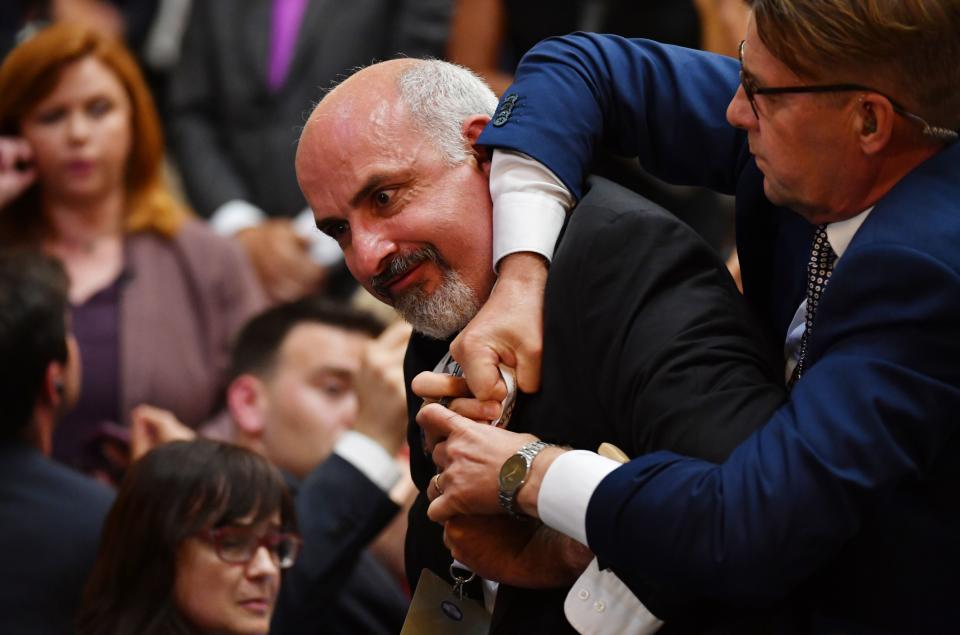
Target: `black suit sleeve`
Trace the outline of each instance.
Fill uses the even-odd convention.
[[[304,541],[303,550],[293,568],[286,572],[282,582],[277,608],[271,627],[271,634],[316,633],[345,581],[368,544],[389,522],[399,509],[381,489],[345,459],[334,453],[310,474],[300,487],[296,499],[299,528]]]
[[[630,456],[661,449],[721,462],[737,444],[766,421],[785,398],[776,352],[766,345],[751,314],[719,258],[697,235],[667,212],[607,182],[593,179],[590,193],[576,209],[558,249],[548,288],[548,305],[563,307],[563,316],[554,311],[547,319],[573,321],[567,327],[580,335],[566,338],[573,348],[566,356],[575,362],[582,390],[599,396],[598,424],[612,427],[611,435]]]

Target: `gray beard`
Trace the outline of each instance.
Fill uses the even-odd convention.
[[[395,301],[394,307],[406,321],[410,323],[415,330],[429,337],[440,340],[447,339],[464,328],[480,309],[480,303],[472,289],[466,284],[458,273],[450,269],[445,269],[439,287],[431,294],[426,294],[421,287],[410,291]]]

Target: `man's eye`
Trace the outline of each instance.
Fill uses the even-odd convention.
[[[328,396],[332,398],[338,398],[344,396],[348,391],[348,387],[341,383],[330,382],[320,386],[321,391]]]
[[[337,220],[335,221],[327,221],[320,225],[319,229],[324,233],[336,240],[340,240],[346,233],[349,229],[349,224],[345,221]]]
[[[396,190],[392,189],[387,190],[379,190],[374,195],[374,203],[379,207],[385,207],[389,206],[395,196]]]

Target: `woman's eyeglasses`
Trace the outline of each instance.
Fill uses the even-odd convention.
[[[255,527],[250,527],[233,525],[202,531],[198,534],[212,544],[217,555],[222,561],[233,564],[245,564],[252,560],[260,546],[265,547],[276,565],[282,569],[290,568],[294,563],[302,545],[302,540],[293,533],[270,531],[264,534],[258,532]]]

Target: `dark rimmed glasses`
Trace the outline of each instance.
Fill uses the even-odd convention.
[[[955,140],[960,136],[957,131],[931,125],[921,117],[907,110],[895,100],[882,92],[864,85],[849,83],[818,85],[771,87],[759,87],[754,79],[743,70],[743,52],[745,40],[741,40],[739,47],[739,59],[740,67],[739,78],[753,113],[758,120],[760,119],[755,100],[756,95],[850,92],[864,91],[878,94],[888,100],[896,113],[917,123],[923,127],[923,134],[935,138],[948,141]]]
[[[213,545],[215,553],[222,561],[232,564],[245,564],[252,560],[261,546],[266,548],[273,561],[279,568],[284,569],[293,566],[303,541],[294,533],[271,531],[264,534],[260,533],[253,527],[231,525],[199,532],[199,535]]]

